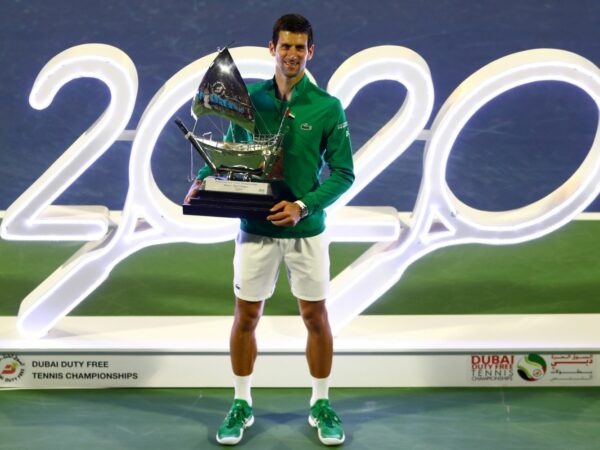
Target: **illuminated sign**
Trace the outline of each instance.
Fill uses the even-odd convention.
[[[333,280],[328,305],[332,328],[336,333],[398,281],[408,265],[437,248],[464,243],[509,244],[535,239],[567,223],[596,197],[600,189],[600,140],[598,132],[586,159],[569,179],[549,195],[529,205],[510,211],[492,212],[473,209],[456,199],[445,180],[446,164],[454,142],[467,121],[490,100],[517,86],[539,81],[552,80],[573,84],[588,93],[600,108],[600,71],[593,63],[571,52],[549,49],[538,49],[513,54],[492,62],[466,79],[449,97],[434,120],[425,149],[423,177],[414,212],[409,224],[401,224],[396,209],[344,206],[421,135],[433,108],[433,86],[428,66],[418,54],[401,46],[379,46],[359,52],[343,63],[334,74],[326,88],[347,107],[360,89],[377,80],[393,80],[405,85],[408,94],[396,113],[355,155],[356,182],[329,210],[328,228],[333,241],[356,241],[376,243]],[[38,110],[47,107],[63,84],[80,77],[98,78],[110,87],[111,101],[101,117],[28,189],[7,209],[0,231],[5,240],[90,240],[22,301],[17,326],[24,336],[41,337],[103,282],[117,263],[144,247],[172,242],[211,243],[234,239],[239,220],[182,215],[181,207],[167,198],[154,181],[150,159],[160,132],[179,108],[190,101],[196,87],[216,54],[207,55],[182,69],[166,82],[147,106],[134,133],[125,129],[134,105],[137,89],[137,74],[132,61],[120,50],[106,45],[88,44],[65,50],[48,62],[37,77],[29,101]],[[122,135],[134,135],[129,168],[129,190],[118,226],[110,228],[107,208],[53,206],[52,202]],[[243,47],[230,50],[245,78],[270,78],[275,66],[267,48]]]

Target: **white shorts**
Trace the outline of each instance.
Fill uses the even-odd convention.
[[[234,293],[237,298],[248,301],[261,301],[271,297],[274,291],[281,263],[285,263],[288,278],[292,294],[298,299],[310,301],[317,301],[326,299],[329,287],[329,240],[326,232],[313,237],[282,239],[256,235],[240,231],[236,239],[234,261]]]

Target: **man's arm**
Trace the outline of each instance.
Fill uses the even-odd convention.
[[[347,120],[343,109],[340,103],[336,101],[336,110],[332,116],[333,120],[329,127],[326,139],[326,145],[325,160],[330,170],[330,175],[317,189],[308,193],[300,200],[306,207],[309,215],[317,211],[321,210],[334,203],[343,193],[349,189],[355,178],[353,167],[352,149]],[[282,201],[271,207],[272,214],[266,218],[275,225],[293,227],[302,219],[302,207],[296,202]]]
[[[345,192],[349,189],[355,179],[353,163],[351,140],[348,125],[344,110],[338,100],[335,104],[337,109],[332,115],[333,120],[329,127],[326,145],[325,159],[330,171],[329,177],[315,190],[305,195],[301,200],[308,208],[308,213],[311,214],[317,211],[324,209],[332,204]]]

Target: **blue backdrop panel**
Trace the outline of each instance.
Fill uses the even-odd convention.
[[[436,98],[434,114],[455,88],[475,70],[504,55],[531,48],[550,47],[574,51],[598,64],[600,60],[600,3],[596,0],[532,0],[478,1],[465,0],[379,1],[237,1],[147,0],[143,1],[41,0],[16,1],[2,0],[0,4],[0,127],[0,209],[6,209],[98,116],[108,103],[107,87],[95,80],[77,80],[64,87],[47,110],[35,111],[28,105],[28,96],[36,75],[49,59],[70,46],[93,42],[111,44],[125,51],[133,59],[139,74],[139,91],[135,110],[128,128],[134,129],[144,108],[163,83],[182,67],[222,46],[267,45],[273,21],[286,11],[306,14],[315,27],[316,54],[309,68],[323,87],[338,66],[354,53],[373,46],[386,44],[403,45],[419,53],[429,63],[435,86]],[[562,183],[579,165],[590,147],[598,118],[598,109],[591,99],[573,86],[552,82],[523,86],[493,101],[470,121],[457,141],[448,168],[449,184],[461,199],[476,208],[500,210],[522,206],[545,195]],[[113,209],[121,209],[127,189],[127,171],[130,143],[118,142],[58,200],[62,203],[103,204]],[[393,205],[402,210],[412,210],[420,181],[423,142],[416,143],[353,202],[357,204]],[[405,96],[402,87],[393,82],[378,82],[362,90],[347,110],[356,150],[395,112]],[[174,127],[164,129],[153,157],[153,173],[164,192],[175,201],[180,201],[188,187],[190,150]],[[599,210],[600,203],[597,199],[590,209]],[[189,118],[187,106],[179,114]]]

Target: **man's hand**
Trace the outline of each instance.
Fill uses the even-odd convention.
[[[200,180],[196,179],[192,184],[188,192],[185,197],[184,202],[184,204],[189,205],[191,200],[191,198],[196,197],[203,183],[203,180]]]
[[[265,218],[275,225],[285,227],[293,227],[300,221],[301,209],[298,204],[284,200],[279,202],[270,209],[271,214]]]

